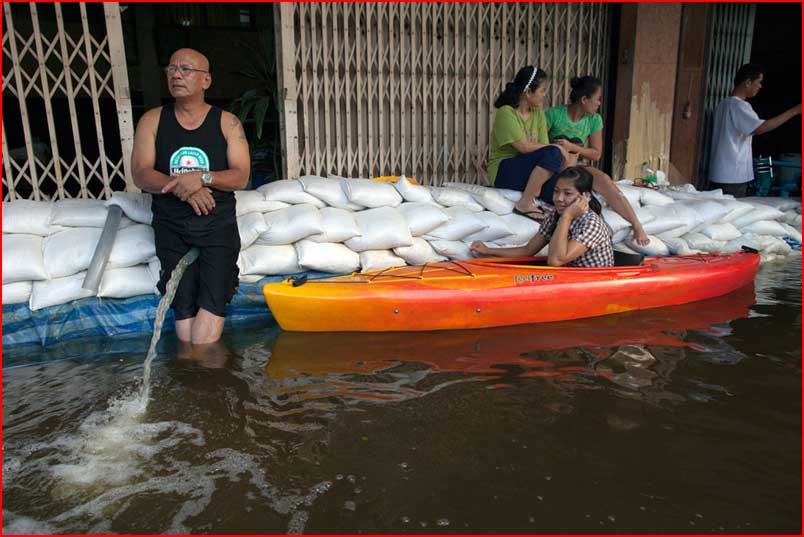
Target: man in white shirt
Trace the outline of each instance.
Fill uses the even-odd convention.
[[[768,120],[761,120],[746,99],[756,96],[761,89],[764,76],[762,67],[755,64],[746,64],[739,68],[735,76],[733,89],[730,97],[721,102],[716,109],[713,128],[713,147],[710,160],[709,177],[712,189],[722,188],[723,192],[738,197],[745,197],[748,183],[754,180],[752,148],[752,137],[775,129],[797,115],[801,113],[801,103]]]

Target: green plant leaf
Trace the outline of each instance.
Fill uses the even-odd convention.
[[[244,125],[254,125],[253,135],[250,144],[255,144],[258,140],[262,142],[263,135],[273,145],[273,164],[279,174],[279,121],[276,115],[278,110],[278,95],[276,70],[276,54],[273,31],[269,28],[260,31],[255,42],[239,38],[235,42],[242,57],[247,60],[246,66],[232,72],[249,80],[248,85],[252,88],[245,91],[236,99],[231,102],[230,107]]]
[[[241,98],[236,98],[232,100],[231,100],[225,108],[228,111],[232,113],[237,115],[237,111],[240,107],[240,104]]]
[[[256,127],[256,136],[258,139],[262,139],[262,132],[266,114],[270,105],[270,100],[268,97],[264,97],[257,102],[254,108],[255,121]]]
[[[251,111],[254,107],[257,101],[255,100],[250,100],[244,103],[238,116],[242,124],[248,122],[249,115]]]

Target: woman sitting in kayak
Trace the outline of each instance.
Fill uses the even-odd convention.
[[[557,174],[553,195],[555,210],[544,219],[539,230],[525,246],[512,248],[490,248],[480,241],[474,241],[470,246],[471,250],[482,256],[509,257],[533,256],[548,244],[548,264],[552,266],[583,267],[606,267],[615,265],[611,237],[611,231],[600,215],[601,205],[592,195],[593,176],[583,167],[571,167]]]

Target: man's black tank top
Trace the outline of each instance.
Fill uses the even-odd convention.
[[[173,103],[162,107],[156,137],[155,170],[170,176],[197,171],[219,171],[228,169],[227,144],[221,129],[221,108],[212,106],[202,124],[194,130],[188,130],[181,126],[176,118]],[[235,218],[235,197],[233,192],[227,192],[211,189],[217,205],[209,216],[196,216],[194,211],[188,203],[182,201],[172,193],[164,194],[153,194],[152,209],[154,220],[177,220],[189,218],[206,218],[210,216]]]

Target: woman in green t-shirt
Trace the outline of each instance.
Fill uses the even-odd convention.
[[[569,153],[589,161],[599,160],[602,154],[602,139],[603,121],[598,111],[601,105],[602,91],[602,82],[597,78],[587,75],[571,79],[570,104],[554,106],[548,110],[545,115],[548,126],[548,137],[551,142],[560,145]],[[599,169],[589,166],[588,171],[592,174],[594,181],[593,189],[604,197],[613,210],[631,223],[635,241],[642,245],[648,244],[649,240],[633,208],[611,178]]]
[[[535,66],[526,66],[520,70],[493,104],[497,109],[491,134],[489,157],[487,168],[490,184],[496,187],[523,191],[523,195],[514,207],[514,212],[538,219],[545,216],[536,203],[535,198],[549,195],[548,203],[552,203],[553,185],[544,186],[563,166],[563,162],[568,156],[567,152],[559,146],[548,142],[547,127],[544,111],[541,107],[546,91],[547,73]]]

